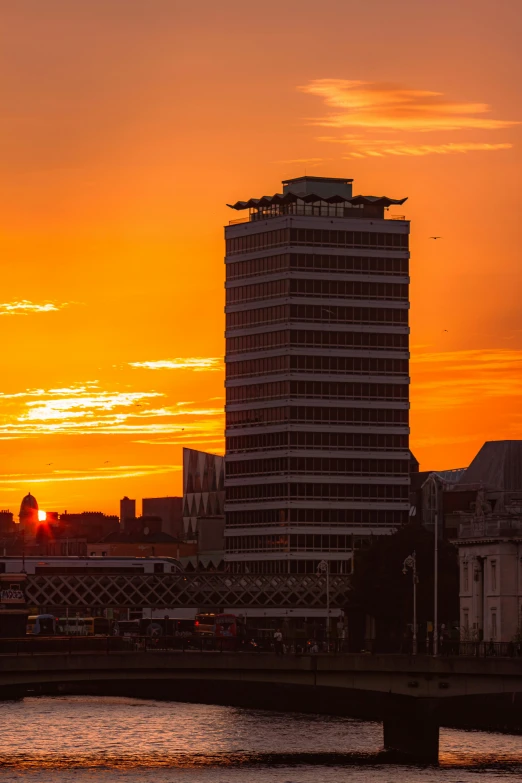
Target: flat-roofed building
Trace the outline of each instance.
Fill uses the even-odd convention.
[[[142,510],[143,516],[157,517],[161,519],[161,531],[177,538],[181,538],[183,534],[182,507],[182,497],[162,497],[160,498],[143,498],[142,503]]]
[[[253,573],[314,573],[323,559],[332,573],[350,573],[354,547],[366,544],[373,535],[388,533],[409,520],[409,223],[402,215],[387,216],[388,207],[402,204],[407,199],[352,195],[352,179],[302,177],[284,181],[282,194],[234,203],[231,208],[247,211],[247,218],[234,220],[225,228],[226,246],[226,557],[229,570]]]
[[[127,519],[132,519],[136,517],[136,499],[131,499],[126,496],[120,500],[120,525],[123,530]]]

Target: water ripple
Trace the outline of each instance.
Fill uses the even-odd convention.
[[[351,783],[455,783],[476,780],[476,774],[486,774],[488,782],[508,778],[522,779],[522,738],[506,735],[448,730],[441,730],[441,766],[404,766],[404,760],[391,753],[382,751],[382,728],[379,724],[338,717],[270,712],[218,706],[120,698],[82,697],[29,698],[18,702],[3,703],[0,760],[0,780],[21,782],[96,783],[112,783],[120,780],[168,783],[172,781],[264,783],[281,783],[344,783],[348,776]]]

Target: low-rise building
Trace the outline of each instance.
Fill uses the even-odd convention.
[[[500,642],[522,641],[522,441],[486,442],[458,483],[466,491],[474,490],[474,498],[468,511],[453,512],[453,518],[458,521],[458,535],[455,542],[459,550],[460,576],[460,613],[461,639]]]
[[[101,512],[92,512],[86,511],[79,513],[69,513],[66,511],[59,516],[59,524],[60,536],[78,537],[79,538],[84,537],[90,543],[98,541],[110,533],[119,531],[119,519],[117,515],[107,515]]]
[[[162,497],[158,498],[143,498],[142,503],[142,516],[157,517],[161,519],[161,530],[166,533],[176,538],[182,537],[183,531],[182,505],[183,501],[182,497]]]
[[[8,510],[2,510],[0,513],[0,534],[14,534],[16,529],[16,524],[14,520],[14,514]]]
[[[509,642],[522,639],[522,497],[520,504],[501,513],[475,517],[462,522],[459,531],[460,595],[460,623],[462,640],[491,640],[495,642]]]
[[[102,541],[88,545],[88,552],[89,556],[112,557],[118,556],[141,557],[171,557],[178,560],[187,556],[192,556],[196,554],[196,545],[186,544],[161,531],[152,531],[146,528],[147,532],[139,532],[129,533],[124,531],[110,534]]]

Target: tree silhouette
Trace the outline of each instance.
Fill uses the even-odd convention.
[[[415,526],[405,526],[392,535],[375,537],[370,548],[356,552],[352,582],[352,588],[349,595],[347,610],[352,619],[352,629],[357,625],[355,618],[369,615],[375,619],[376,638],[375,650],[397,649],[412,623],[413,605],[412,570],[403,573],[403,561],[415,551],[418,577],[417,592],[417,622],[420,632],[426,635],[426,621],[433,621],[434,611],[434,535],[423,527]],[[439,625],[444,624],[449,629],[459,618],[459,588],[458,555],[456,548],[450,543],[439,540]]]

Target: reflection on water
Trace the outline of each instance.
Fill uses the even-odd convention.
[[[3,702],[0,756],[0,780],[69,783],[132,781],[163,783],[191,781],[273,783],[339,783],[346,780],[355,783],[402,783],[476,780],[477,773],[486,773],[488,781],[509,777],[522,780],[522,738],[516,736],[448,730],[441,730],[441,767],[407,767],[395,763],[392,755],[382,752],[382,727],[378,724],[337,717],[270,712],[215,706],[123,698],[86,697],[29,698],[22,702]]]

